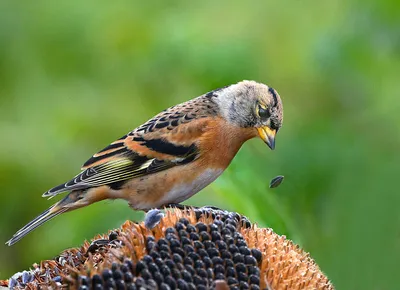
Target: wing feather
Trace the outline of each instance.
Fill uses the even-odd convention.
[[[112,188],[118,188],[129,179],[155,173],[176,166],[186,164],[195,160],[200,154],[196,143],[204,132],[207,118],[211,118],[217,115],[217,106],[207,94],[184,103],[167,109],[134,130],[120,138],[95,154],[85,162],[80,173],[71,180],[55,187],[46,192],[42,196],[51,198],[58,194],[66,191],[81,190],[104,185],[108,185]]]
[[[110,158],[109,154],[103,155],[103,159],[97,159],[93,166],[85,169],[73,179],[65,183],[55,187],[43,194],[43,197],[47,197],[51,198],[58,194],[66,191],[79,190],[83,190],[88,188],[117,183],[128,180],[132,178],[154,173],[179,165],[184,164],[186,159],[193,161],[198,153],[197,147],[193,144],[184,150],[184,146],[178,146],[178,151],[174,151],[174,145],[166,142],[158,143],[159,147],[155,147],[153,142],[151,150],[155,152],[159,149],[163,155],[166,147],[169,151],[169,153],[178,152],[183,154],[177,155],[170,155],[171,158],[163,160],[147,156],[142,156],[132,151],[125,146],[122,152],[119,148],[119,153]],[[143,146],[147,146],[145,142]]]

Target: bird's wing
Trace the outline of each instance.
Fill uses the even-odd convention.
[[[83,171],[70,181],[55,187],[43,194],[44,197],[52,197],[65,191],[80,190],[105,185],[110,185],[125,181],[132,178],[147,175],[179,165],[186,164],[196,159],[199,155],[198,142],[205,130],[208,120],[216,115],[216,111],[211,101],[203,97],[182,104],[168,109],[159,114],[141,126],[111,144],[91,157],[82,167]]]

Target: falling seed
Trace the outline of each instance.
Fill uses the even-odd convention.
[[[146,214],[144,221],[146,228],[151,229],[158,225],[158,224],[164,216],[164,214],[158,209],[153,209],[149,211]]]
[[[279,186],[282,182],[284,178],[284,176],[280,175],[279,175],[275,177],[270,181],[270,183],[269,187],[271,188],[275,188]]]

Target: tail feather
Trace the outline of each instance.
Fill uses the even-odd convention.
[[[51,219],[71,209],[67,207],[62,207],[58,206],[59,204],[58,202],[38,216],[14,234],[12,238],[8,241],[5,243],[9,246],[13,245],[21,239],[26,235],[35,229]]]

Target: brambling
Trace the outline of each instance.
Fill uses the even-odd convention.
[[[282,124],[283,116],[283,109],[280,97],[274,89],[263,84],[252,81],[243,81],[236,84],[217,89],[181,104],[170,107],[92,156],[83,166],[80,173],[71,180],[44,192],[43,197],[52,198],[61,193],[69,191],[70,193],[41,214],[17,232],[6,244],[11,245],[47,221],[63,213],[80,208],[105,199],[126,199],[132,209],[145,211],[171,204],[177,204],[189,198],[215,180],[228,166],[244,142],[258,135],[273,150],[275,146],[275,136]]]

